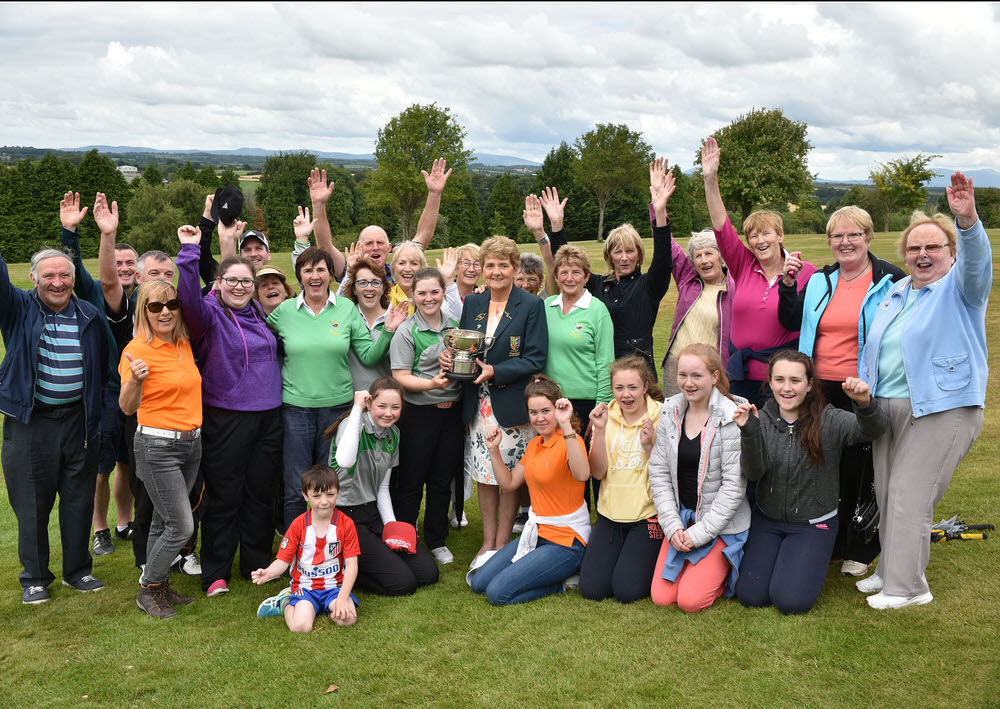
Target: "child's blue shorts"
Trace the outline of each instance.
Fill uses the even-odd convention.
[[[314,609],[317,614],[328,614],[330,607],[338,597],[341,589],[338,587],[333,589],[319,590],[298,589],[295,594],[290,595],[289,604],[293,606],[302,601],[307,601],[313,605]],[[358,600],[353,594],[349,594],[356,607],[360,604]]]

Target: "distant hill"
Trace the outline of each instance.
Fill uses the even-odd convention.
[[[974,186],[979,187],[1000,187],[1000,171],[987,168],[983,169],[963,170],[963,174],[972,179]],[[956,170],[951,168],[935,168],[935,177],[930,180],[927,186],[933,189],[942,189],[951,185],[950,177]],[[832,180],[817,178],[813,181],[817,183],[840,185],[871,185],[871,180]]]

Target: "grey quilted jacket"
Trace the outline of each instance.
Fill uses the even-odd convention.
[[[724,534],[737,534],[748,529],[750,524],[750,509],[745,495],[746,479],[741,472],[740,430],[733,420],[736,405],[746,400],[738,396],[735,402],[714,389],[710,399],[710,416],[702,434],[698,481],[698,498],[694,524],[686,530],[694,547],[699,547]],[[660,524],[666,539],[685,526],[681,523],[677,473],[677,452],[682,423],[687,406],[685,396],[681,392],[664,402],[648,467],[650,484]]]

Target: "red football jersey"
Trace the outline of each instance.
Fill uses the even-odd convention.
[[[312,524],[311,510],[297,517],[290,526],[280,545],[277,558],[291,565],[291,590],[293,594],[301,588],[307,590],[326,590],[338,587],[342,584],[344,559],[360,556],[360,548],[354,523],[348,516],[337,510],[324,537],[318,537]]]

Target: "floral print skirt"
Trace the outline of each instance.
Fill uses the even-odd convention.
[[[471,470],[473,480],[479,483],[496,486],[498,482],[493,475],[489,452],[485,440],[485,432],[491,426],[497,426],[502,432],[500,451],[503,461],[512,470],[520,461],[524,454],[528,444],[533,437],[533,432],[530,424],[509,428],[500,426],[493,412],[488,386],[484,383],[480,385],[478,410],[470,425],[466,464]]]

